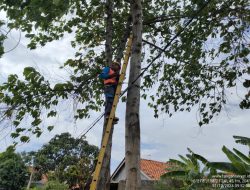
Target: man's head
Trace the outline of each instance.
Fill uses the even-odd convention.
[[[119,62],[115,61],[113,61],[111,65],[111,68],[115,71],[119,71],[120,70],[120,66]]]

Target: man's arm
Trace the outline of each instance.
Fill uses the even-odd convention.
[[[109,74],[109,70],[110,68],[109,67],[105,67],[102,71],[102,72],[99,76],[99,78],[103,79],[107,79],[110,78]]]

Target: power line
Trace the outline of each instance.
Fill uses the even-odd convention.
[[[96,125],[101,119],[104,115],[104,111],[97,119],[96,117],[96,120],[90,124],[88,128],[85,129],[86,132],[82,132],[77,138],[82,138]]]
[[[160,49],[161,51],[144,69],[135,79],[135,80],[131,82],[127,88],[121,93],[120,97],[124,95],[133,85],[140,77],[144,75],[144,74],[149,68],[161,55],[161,54],[165,52],[166,50],[172,43],[177,37],[179,37],[182,32],[186,30],[186,29],[191,23],[200,13],[203,9],[207,7],[207,5],[213,0],[208,0],[191,18],[177,34],[169,41],[163,49]],[[104,113],[101,114],[103,115],[101,115],[88,127],[86,132],[82,135],[81,134],[81,138],[87,134],[101,119],[104,115]]]

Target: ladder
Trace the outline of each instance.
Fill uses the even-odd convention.
[[[104,157],[110,134],[111,128],[112,130],[114,115],[115,117],[115,113],[119,99],[121,92],[122,84],[125,78],[126,71],[129,59],[131,49],[132,41],[132,35],[131,35],[128,40],[126,50],[124,56],[124,62],[121,71],[118,83],[116,90],[114,99],[110,115],[109,116],[109,120],[108,118],[106,130],[104,135],[101,147],[98,157],[98,159],[97,164],[95,169],[90,187],[90,190],[97,190],[97,182],[98,182],[101,169]]]

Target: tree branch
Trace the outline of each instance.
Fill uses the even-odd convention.
[[[147,25],[154,24],[158,22],[162,22],[171,20],[176,19],[190,19],[192,18],[192,14],[182,15],[170,15],[166,16],[165,14],[158,16],[148,20],[145,20],[143,23],[143,25]],[[231,9],[230,7],[226,7],[230,9],[226,10],[225,7],[223,7],[220,9],[215,11],[210,15],[208,15],[209,17],[214,16],[219,13],[221,13],[227,11],[232,12],[239,13],[243,14],[243,11],[245,16],[249,15],[249,10],[245,9],[241,9],[237,8]],[[198,18],[203,16],[201,15],[200,15],[196,17]]]
[[[126,46],[126,43],[128,38],[130,34],[132,29],[131,25],[132,23],[132,19],[131,15],[129,15],[127,21],[124,32],[123,37],[122,37],[120,42],[117,48],[117,52],[116,59],[119,63],[123,57],[123,53]]]

